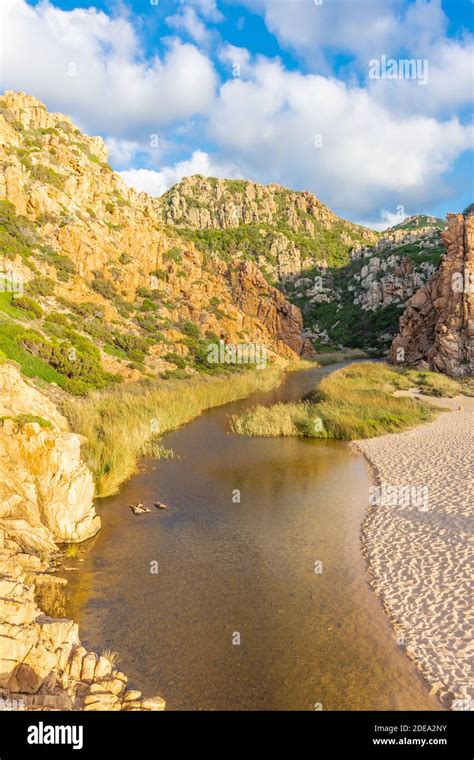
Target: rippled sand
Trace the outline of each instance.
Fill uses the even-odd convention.
[[[420,509],[415,503],[390,505],[383,503],[369,507],[363,530],[363,543],[372,584],[392,622],[397,640],[427,679],[433,693],[450,709],[474,709],[474,621],[472,588],[474,544],[473,529],[474,501],[474,399],[460,397],[453,399],[426,399],[452,411],[442,412],[435,421],[406,432],[353,443],[365,455],[373,467],[377,482],[393,486],[427,487],[428,502]]]

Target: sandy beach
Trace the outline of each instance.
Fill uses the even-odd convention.
[[[371,583],[392,623],[396,640],[414,662],[444,707],[457,710],[474,709],[474,620],[472,584],[474,547],[473,528],[474,502],[474,398],[459,397],[452,399],[426,399],[449,410],[440,414],[435,421],[403,433],[354,442],[354,446],[365,455],[373,469],[377,486],[369,498],[370,504],[362,532],[363,549],[368,562]]]

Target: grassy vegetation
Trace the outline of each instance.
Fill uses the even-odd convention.
[[[367,354],[363,350],[352,348],[344,348],[340,350],[328,347],[316,352],[315,357],[315,361],[318,365],[323,366],[344,361],[357,359],[368,358]]]
[[[238,434],[257,436],[300,436],[349,440],[372,437],[392,432],[397,432],[432,419],[437,410],[433,406],[412,398],[393,396],[394,392],[415,387],[426,393],[439,396],[454,395],[462,391],[462,385],[456,381],[439,374],[392,368],[382,363],[360,362],[336,371],[323,380],[307,401],[289,404],[278,404],[271,407],[259,406],[231,419],[232,430]]]
[[[39,164],[30,164],[29,167],[33,178],[39,182],[53,185],[55,188],[62,190],[64,185],[64,175],[60,174],[53,169],[51,167]]]
[[[18,363],[25,376],[39,378],[49,383],[54,383],[74,395],[86,395],[89,391],[99,389],[119,380],[117,376],[107,372],[102,368],[100,351],[92,342],[69,327],[51,322],[45,323],[54,334],[50,342],[39,332],[10,321],[0,321],[0,350],[5,357]]]
[[[446,223],[444,219],[435,217],[430,217],[426,215],[417,215],[416,219],[408,219],[390,228],[393,230],[413,230],[422,227],[429,226],[443,231],[446,227]]]
[[[99,393],[94,393],[85,399],[71,399],[66,402],[64,409],[73,429],[88,438],[83,450],[85,461],[95,475],[97,496],[107,496],[116,492],[121,484],[136,470],[138,459],[150,450],[150,446],[154,446],[164,432],[173,429],[199,415],[203,410],[245,397],[257,391],[268,390],[278,384],[281,372],[274,367],[263,371],[236,373],[228,377],[196,377],[180,380],[172,379],[165,383],[151,380],[146,380],[130,385],[119,386]]]
[[[73,559],[77,557],[79,552],[78,548],[76,544],[67,544],[64,549],[63,555],[64,557],[69,559]]]
[[[33,224],[25,217],[17,214],[12,203],[4,200],[0,202],[0,247],[2,254],[13,260],[18,255],[25,261],[32,255],[32,251],[31,247],[34,243],[36,238]]]
[[[52,423],[48,420],[40,416],[30,414],[26,413],[27,414],[21,414],[14,416],[4,416],[0,417],[0,425],[4,425],[3,424],[5,420],[13,420],[17,429],[21,429],[25,424],[31,423],[35,423],[39,424],[41,428],[46,429],[52,429]]]
[[[0,311],[15,319],[22,320],[32,319],[35,315],[23,307],[24,300],[19,304],[18,302],[20,299],[14,297],[13,293],[6,291],[0,291]]]
[[[41,318],[43,315],[43,310],[39,304],[32,298],[28,296],[21,296],[14,299],[13,304],[15,308],[23,310],[30,319]]]
[[[344,242],[341,236],[347,232],[343,222],[335,224],[329,231],[318,227],[313,236],[301,231],[296,231],[283,221],[279,220],[275,226],[266,223],[252,224],[242,224],[236,227],[221,229],[209,229],[197,230],[186,228],[179,229],[181,236],[194,242],[197,248],[207,255],[212,251],[229,264],[237,256],[257,262],[265,259],[271,267],[276,265],[276,257],[270,253],[270,243],[276,233],[285,235],[299,250],[303,259],[317,262],[324,259],[332,266],[342,266],[349,262],[349,251],[354,242],[360,239],[355,233],[349,242]],[[259,266],[265,274],[265,267]]]

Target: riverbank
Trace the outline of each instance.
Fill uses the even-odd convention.
[[[422,403],[419,399],[397,395],[398,391],[414,387],[431,391],[440,396],[458,391],[459,386],[456,382],[435,373],[419,372],[391,367],[383,363],[362,361],[348,365],[329,374],[304,400],[295,403],[277,404],[270,407],[258,406],[245,414],[231,417],[232,430],[238,434],[250,436],[288,436],[346,440],[369,438],[389,432],[397,432],[432,419],[436,412],[427,404]]]
[[[214,376],[199,376],[188,379],[161,381],[152,380],[123,385],[91,394],[85,399],[68,399],[64,406],[64,411],[73,430],[86,438],[82,451],[85,463],[94,475],[96,497],[105,497],[117,492],[119,488],[136,470],[138,459],[142,456],[166,456],[170,454],[160,447],[160,439],[165,432],[174,429],[198,416],[206,409],[246,397],[261,391],[267,391],[280,383],[283,369],[282,365],[274,365],[265,369]]]
[[[474,399],[465,397],[435,399],[408,392],[403,395],[415,396],[449,410],[433,421],[408,431],[355,442],[351,444],[366,457],[373,469],[380,491],[374,491],[362,532],[362,540],[372,585],[393,625],[399,644],[423,675],[431,689],[445,707],[454,709],[472,709],[473,686],[474,682],[472,633],[474,622],[469,564],[472,560],[473,540],[469,525],[474,512]]]

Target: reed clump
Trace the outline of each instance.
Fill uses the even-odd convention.
[[[300,436],[349,440],[369,438],[387,433],[397,432],[433,419],[439,409],[418,399],[393,395],[398,390],[417,389],[428,395],[452,396],[462,392],[462,384],[437,373],[400,369],[376,362],[358,362],[336,371],[322,380],[309,399],[299,403],[279,404],[268,407],[258,406],[242,414],[231,416],[231,426],[235,433],[252,436]]]
[[[94,474],[97,496],[103,497],[116,493],[122,483],[135,472],[139,458],[144,455],[167,456],[171,453],[159,445],[159,440],[164,433],[189,421],[208,408],[221,405],[276,386],[281,379],[281,370],[276,367],[270,367],[264,370],[245,371],[229,375],[201,376],[177,380],[147,380],[112,387],[103,391],[97,391],[82,399],[71,398],[64,402],[64,409],[73,430],[87,438],[82,451],[85,462]]]

